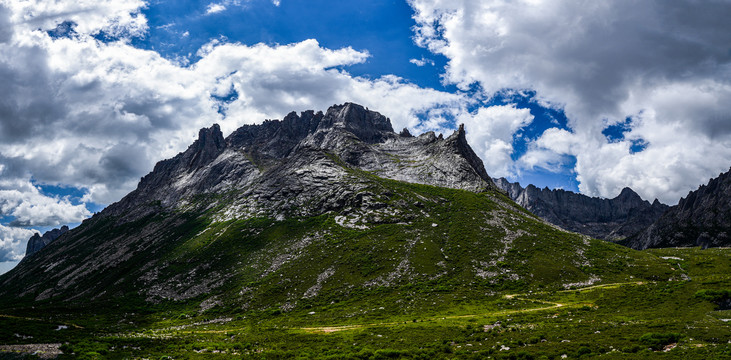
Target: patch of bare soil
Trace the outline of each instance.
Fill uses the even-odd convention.
[[[62,345],[59,343],[52,343],[48,344],[33,344],[11,345],[0,345],[0,353],[7,352],[22,354],[32,354],[37,356],[42,359],[51,359],[55,358],[63,352],[58,348]]]

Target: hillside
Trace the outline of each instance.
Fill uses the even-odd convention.
[[[620,240],[635,234],[647,227],[660,217],[669,207],[656,199],[653,203],[641,199],[639,195],[629,188],[624,188],[617,197],[610,199],[592,197],[560,189],[540,189],[531,184],[524,188],[518,183],[511,183],[504,178],[493,179],[497,186],[507,192],[509,197],[528,210],[549,222],[564,229],[593,237],[613,241]]]

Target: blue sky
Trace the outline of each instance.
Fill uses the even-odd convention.
[[[446,63],[446,58],[432,54],[426,49],[414,45],[412,27],[416,23],[411,19],[412,11],[406,1],[370,1],[358,3],[356,7],[352,2],[314,1],[285,1],[276,6],[266,0],[245,2],[241,5],[227,5],[225,10],[206,16],[206,10],[211,1],[171,2],[154,2],[141,12],[149,19],[150,31],[143,39],[135,39],[134,44],[140,47],[154,50],[169,58],[186,57],[195,63],[197,50],[212,39],[222,37],[231,42],[238,42],[251,45],[262,42],[268,44],[288,44],[316,38],[321,46],[333,49],[345,47],[368,51],[371,55],[368,61],[347,67],[347,71],[355,76],[378,77],[389,74],[396,74],[424,87],[453,90],[455,86],[443,86],[440,81],[440,70]],[[435,62],[434,66],[417,67],[409,60],[427,58]]]
[[[731,166],[731,24],[727,19],[731,6],[726,0],[698,4],[692,0],[595,3],[577,3],[573,1],[427,0],[353,2],[269,0],[174,1],[160,0],[32,1],[0,3],[0,110],[0,272],[13,266],[23,255],[28,236],[65,224],[73,226],[130,192],[157,161],[174,156],[192,143],[199,129],[218,122],[226,135],[240,126],[283,116],[291,111],[322,110],[335,103],[356,102],[389,116],[396,129],[450,133],[464,122],[469,140],[490,175],[541,187],[560,188],[611,199],[629,185],[645,199],[672,203]]]

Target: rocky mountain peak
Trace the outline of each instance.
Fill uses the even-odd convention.
[[[616,198],[617,199],[628,202],[630,201],[635,202],[643,202],[642,198],[634,191],[630,188],[626,187],[622,189],[620,193]]]
[[[642,249],[660,247],[695,246],[709,247],[728,246],[731,242],[731,170],[710,180],[707,185],[700,186],[697,190],[689,192],[687,196],[680,199],[678,205],[672,206],[656,221],[640,233],[626,240],[624,244],[636,249]]]
[[[26,257],[33,254],[37,252],[50,243],[65,233],[69,230],[68,226],[64,225],[60,228],[56,228],[45,232],[42,236],[38,233],[34,234],[29,240],[26,249]]]
[[[395,134],[389,119],[377,112],[369,110],[360,105],[352,103],[347,103],[340,105],[333,105],[327,111],[317,130],[325,130],[335,128],[341,128],[354,134],[361,140],[368,143],[375,143],[383,141],[389,134]]]
[[[466,133],[464,124],[460,124],[457,130],[444,141],[449,146],[453,147],[459,155],[467,160],[471,167],[475,169],[480,176],[486,180],[490,179],[485,169],[482,161],[476,154],[468,143],[466,137]]]
[[[206,193],[220,194],[243,188],[252,189],[243,201],[250,211],[295,212],[291,197],[300,193],[302,198],[315,196],[306,187],[331,182],[335,183],[347,175],[345,168],[367,171],[378,176],[395,180],[475,191],[481,191],[494,186],[481,161],[467,143],[464,125],[447,139],[435,137],[432,132],[417,137],[399,136],[394,132],[390,120],[379,113],[353,103],[331,106],[325,113],[309,110],[301,113],[291,112],[281,120],[267,120],[260,124],[242,126],[224,139],[217,124],[200,130],[198,139],[184,152],[171,159],[159,162],[151,173],[142,178],[137,189],[105,210],[104,214],[123,216],[120,221],[129,221],[139,217],[157,213],[162,210],[187,205],[190,199]],[[296,211],[310,213],[318,213],[339,205],[312,204],[307,210],[302,207]],[[269,202],[282,197],[288,205],[269,206]],[[255,196],[269,201],[254,201]]]
[[[214,124],[209,128],[204,128],[200,129],[198,138],[188,149],[185,153],[188,161],[187,162],[188,166],[192,168],[198,168],[208,163],[219,155],[223,150],[225,146],[225,143],[223,135],[218,124]]]

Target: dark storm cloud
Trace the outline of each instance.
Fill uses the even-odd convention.
[[[433,0],[412,1],[417,9],[425,9],[417,17],[422,29],[432,29],[436,32],[421,32],[417,39],[452,58],[447,75],[455,82],[478,81],[490,91],[506,87],[543,87],[545,91],[568,91],[580,97],[581,104],[572,104],[588,113],[597,114],[616,111],[621,103],[628,98],[633,87],[650,86],[669,81],[681,81],[717,75],[720,66],[728,65],[731,42],[731,22],[727,19],[731,10],[731,1],[623,1],[579,3],[571,1],[553,1],[534,6],[521,2],[507,3],[488,1],[456,1],[450,5],[437,4]],[[437,34],[449,34],[446,39]],[[718,79],[728,83],[729,79]]]
[[[2,82],[0,89],[0,140],[6,143],[21,142],[31,136],[43,135],[53,129],[49,126],[57,119],[62,118],[66,115],[66,107],[58,101],[54,87],[54,80],[48,69],[46,52],[38,46],[14,47],[12,54],[0,55],[0,78]]]
[[[1,4],[0,5],[0,43],[4,43],[9,42],[13,35],[13,26],[10,19],[11,14],[10,10]]]
[[[100,182],[111,183],[116,179],[124,179],[135,178],[149,170],[147,165],[151,162],[143,148],[138,145],[123,143],[119,143],[108,150],[101,158],[99,162],[101,168],[101,172],[106,178],[97,180]]]

